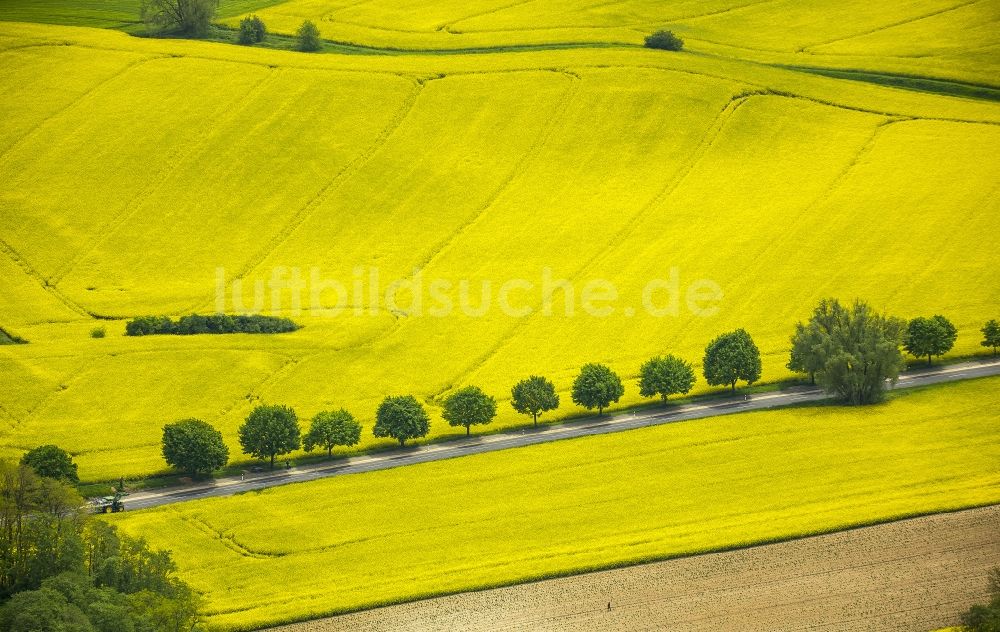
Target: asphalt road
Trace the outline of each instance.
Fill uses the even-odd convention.
[[[822,390],[810,387],[794,387],[784,390],[759,394],[746,401],[743,395],[697,403],[650,409],[604,417],[592,417],[564,423],[511,431],[342,459],[333,462],[305,465],[292,468],[246,475],[245,479],[234,477],[220,478],[207,483],[132,494],[125,499],[126,510],[134,510],[197,499],[229,495],[280,485],[314,480],[332,476],[372,471],[571,438],[601,434],[733,413],[776,408],[796,404],[820,402],[830,398]],[[988,376],[1000,375],[1000,360],[990,359],[910,371],[900,376],[896,389],[916,387]]]

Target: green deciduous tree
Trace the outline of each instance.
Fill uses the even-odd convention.
[[[244,452],[256,458],[266,458],[270,460],[270,468],[273,469],[276,456],[290,453],[300,447],[300,430],[296,413],[290,407],[278,405],[260,405],[252,411],[238,431],[239,440]]]
[[[981,342],[981,346],[993,349],[993,354],[996,356],[1000,347],[1000,322],[994,319],[987,321],[981,330],[984,339]]]
[[[831,331],[835,322],[832,299],[822,299],[814,311],[809,323],[797,323],[795,332],[791,339],[792,348],[789,361],[786,366],[789,370],[809,374],[811,384],[816,384],[816,374],[823,369],[826,359],[822,351],[822,341]]]
[[[664,405],[671,394],[688,394],[695,382],[695,374],[691,364],[673,355],[657,356],[644,363],[640,369],[640,377],[639,381],[640,393],[643,397],[651,397],[660,396]]]
[[[671,31],[667,30],[659,30],[646,37],[644,41],[646,47],[663,50],[678,51],[682,50],[684,43],[682,39]]]
[[[77,465],[73,463],[71,455],[55,445],[47,444],[35,448],[22,455],[21,463],[30,467],[40,476],[64,481],[76,484],[79,480],[77,470]]]
[[[219,5],[219,0],[142,0],[140,7],[140,14],[143,20],[153,31],[166,32],[173,32],[193,36],[200,36],[207,33],[211,22]]]
[[[704,375],[709,385],[718,386],[729,385],[734,392],[737,381],[744,380],[750,385],[761,377],[761,363],[760,352],[749,334],[743,328],[735,331],[723,334],[714,339],[706,348],[703,364]]]
[[[540,376],[531,376],[519,382],[512,389],[512,397],[511,402],[514,409],[521,414],[531,415],[535,426],[537,426],[538,417],[541,413],[557,409],[560,402],[552,381]]]
[[[887,379],[894,384],[905,364],[900,348],[905,327],[905,321],[877,313],[863,301],[856,301],[851,308],[845,308],[836,299],[828,299],[820,303],[806,327],[811,330],[809,335],[816,341],[811,350],[818,357],[817,380],[829,392],[852,404],[867,404],[879,401],[883,398]]]
[[[957,330],[948,319],[940,315],[936,315],[930,318],[920,317],[912,319],[907,326],[904,342],[904,349],[915,357],[927,357],[928,365],[932,363],[932,356],[940,356],[949,351],[953,346],[957,337]]]
[[[618,375],[605,365],[594,363],[590,363],[583,366],[572,387],[572,402],[589,409],[597,408],[599,416],[603,413],[603,409],[619,400],[624,393],[624,387]]]
[[[305,20],[296,32],[298,50],[305,52],[315,52],[321,50],[322,44],[318,27],[311,20]]]
[[[266,33],[266,27],[263,21],[256,15],[252,15],[247,17],[242,18],[239,25],[238,38],[238,43],[245,45],[250,45],[261,42],[265,39]]]
[[[397,440],[402,447],[407,440],[426,436],[429,430],[429,417],[421,404],[412,395],[386,397],[377,410],[376,423],[372,431],[375,437],[383,438],[390,437]]]
[[[217,469],[224,467],[228,461],[229,451],[220,432],[204,421],[196,419],[186,419],[163,426],[162,454],[167,464],[183,471],[191,476],[206,475]]]
[[[347,410],[341,409],[337,411],[323,411],[315,415],[312,419],[309,431],[304,435],[303,442],[305,451],[310,452],[316,447],[327,450],[329,458],[332,454],[333,448],[339,446],[353,446],[359,443],[362,429],[361,425]]]
[[[453,427],[465,427],[468,436],[471,432],[471,425],[487,425],[496,417],[496,402],[494,398],[486,394],[479,388],[475,386],[466,386],[454,392],[445,399],[441,416]]]

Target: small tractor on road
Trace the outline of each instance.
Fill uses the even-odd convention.
[[[105,514],[109,512],[115,513],[124,511],[125,507],[123,498],[129,494],[125,491],[123,481],[119,481],[118,485],[114,489],[114,494],[110,496],[98,497],[89,500],[90,512],[95,514],[100,513]]]

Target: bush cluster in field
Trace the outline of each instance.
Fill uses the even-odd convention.
[[[201,315],[191,314],[174,321],[165,316],[140,316],[126,323],[126,336],[137,336],[165,334],[183,335],[241,333],[262,334],[285,333],[295,331],[300,327],[289,318],[260,315],[238,315],[234,316],[223,314]]]
[[[23,344],[27,344],[27,341],[17,335],[11,334],[4,330],[0,328],[0,345]]]

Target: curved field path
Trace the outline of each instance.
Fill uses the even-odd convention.
[[[416,630],[565,630],[575,632],[606,630],[930,630],[957,624],[959,612],[986,597],[986,572],[1000,563],[1000,505],[913,519],[781,543],[582,575],[474,593],[466,593],[276,628],[275,632],[304,632]]]

